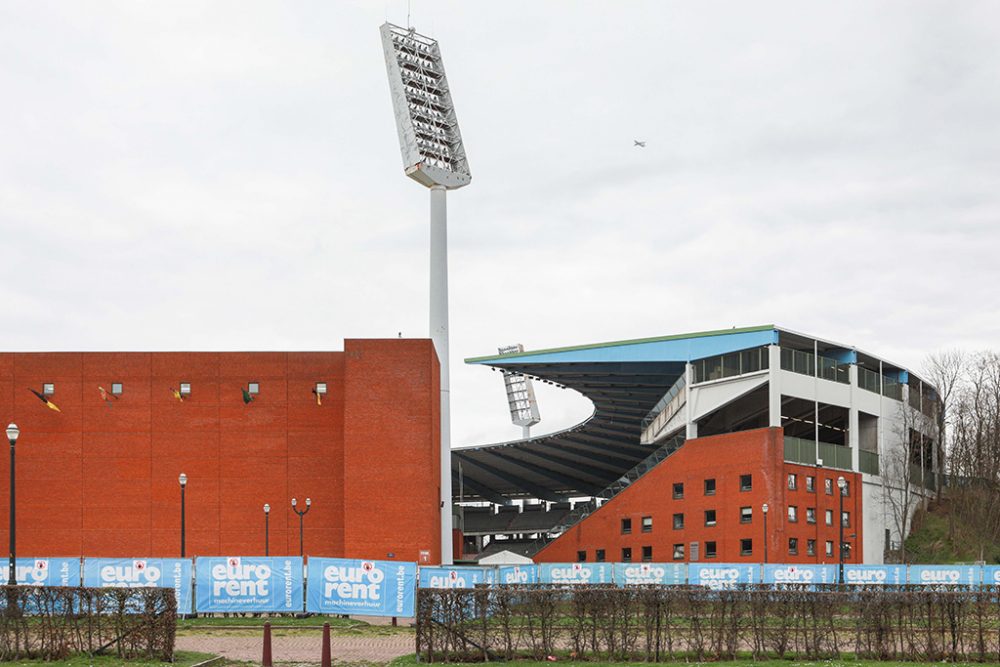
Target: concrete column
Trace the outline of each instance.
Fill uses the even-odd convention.
[[[780,379],[781,375],[780,356],[780,346],[771,344],[768,348],[769,369],[768,374],[769,422],[770,427],[781,427],[781,392]]]
[[[849,368],[850,396],[848,444],[852,449],[852,470],[856,471],[860,471],[860,453],[859,412],[855,403],[855,393],[857,390],[857,382],[858,374],[856,364],[851,364]]]

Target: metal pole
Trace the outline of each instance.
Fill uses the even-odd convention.
[[[181,489],[181,536],[180,555],[183,559],[186,555],[185,543],[186,539],[185,528],[186,521],[185,510],[185,494],[186,486],[182,484]]]
[[[767,511],[763,511],[763,561],[765,565],[768,561],[768,543],[767,520]]]
[[[269,512],[265,512],[265,557],[269,556]]]
[[[430,254],[430,333],[440,364],[440,472],[439,477],[440,499],[440,526],[441,564],[453,563],[452,549],[452,494],[450,428],[450,394],[447,236],[447,220],[446,187],[436,184],[430,190],[431,243]]]
[[[299,514],[300,524],[300,557],[304,555],[304,546],[303,548],[304,540],[303,524],[304,518],[304,512]]]
[[[7,586],[17,586],[16,575],[16,531],[15,508],[15,440],[10,440],[10,480],[9,535],[9,573]]]
[[[843,586],[844,580],[844,532],[843,509],[844,489],[838,485],[839,499],[839,518],[838,516],[839,527],[839,584]]]

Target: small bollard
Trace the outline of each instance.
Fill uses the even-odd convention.
[[[262,667],[273,667],[272,654],[271,631],[271,626],[269,622],[265,622],[264,627],[263,648],[262,663]]]
[[[393,616],[391,620],[391,623],[392,627],[397,627],[397,617]]]
[[[327,621],[323,626],[321,661],[321,667],[331,667],[331,646],[330,625]]]

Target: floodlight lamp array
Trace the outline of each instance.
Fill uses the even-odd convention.
[[[538,406],[530,379],[523,374],[515,371],[504,369],[503,374],[512,423],[517,426],[530,427],[540,422],[540,414]],[[524,351],[523,345],[519,344],[497,348],[501,355],[520,353]]]
[[[407,175],[427,186],[441,185],[451,190],[466,185],[472,181],[438,45],[436,41],[409,30],[387,23],[381,27],[383,46],[404,166]]]

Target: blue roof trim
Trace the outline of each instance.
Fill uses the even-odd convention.
[[[614,343],[607,346],[590,346],[585,349],[574,349],[534,354],[528,352],[519,355],[510,361],[517,364],[568,363],[661,362],[687,362],[693,360],[761,346],[778,344],[778,329],[768,329],[688,338],[642,342],[631,344]],[[503,358],[494,358],[469,362],[484,365],[503,365]]]

